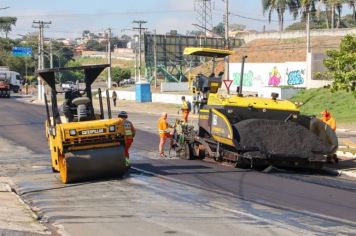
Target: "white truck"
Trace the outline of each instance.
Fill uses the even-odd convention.
[[[0,68],[0,78],[9,82],[10,86],[10,90],[16,93],[18,93],[22,88],[24,81],[24,80],[20,74],[18,72],[10,71],[6,68]]]

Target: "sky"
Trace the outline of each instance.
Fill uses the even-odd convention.
[[[109,27],[113,29],[114,35],[128,34],[132,34],[133,20],[144,20],[148,22],[145,26],[151,31],[155,30],[159,33],[164,34],[171,30],[176,30],[180,33],[184,34],[188,30],[196,30],[197,28],[191,24],[198,23],[195,9],[195,0],[83,0],[0,0],[0,7],[10,7],[5,10],[0,10],[0,16],[16,16],[18,19],[16,26],[14,27],[10,37],[15,38],[27,33],[36,31],[32,26],[33,20],[38,20],[51,21],[52,23],[49,28],[45,30],[45,37],[72,38],[80,36],[83,30],[89,30],[92,32],[102,32]],[[246,25],[248,29],[252,29],[261,31],[265,24],[266,30],[274,30],[278,29],[277,15],[273,14],[271,23],[268,22],[267,14],[264,17],[261,5],[261,0],[229,0],[230,10],[231,14],[230,19],[230,23],[236,23]],[[223,21],[224,8],[224,4],[223,0],[212,0],[213,13],[213,26]],[[287,13],[285,17],[286,26],[294,21],[292,17]],[[235,15],[239,15],[257,19],[259,20],[244,19]]]

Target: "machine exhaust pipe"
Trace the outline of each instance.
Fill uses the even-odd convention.
[[[244,71],[244,67],[245,61],[246,60],[248,56],[244,55],[246,56],[242,56],[242,63],[241,67],[240,82],[238,92],[238,94],[241,98],[242,94],[243,80]]]

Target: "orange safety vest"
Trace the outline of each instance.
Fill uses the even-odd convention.
[[[158,129],[160,137],[168,137],[170,136],[170,132],[168,123],[167,123],[166,119],[160,118],[158,122]]]
[[[335,131],[336,129],[336,122],[334,118],[330,116],[330,117],[331,118],[327,119],[324,117],[321,118],[321,122],[322,121],[328,125],[331,126],[329,127]]]

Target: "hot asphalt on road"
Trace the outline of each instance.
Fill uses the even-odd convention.
[[[21,146],[27,149],[29,153],[17,153],[15,147],[13,153],[4,153],[0,150],[0,175],[10,175],[14,180],[18,194],[35,209],[45,222],[52,226],[59,232],[65,232],[74,235],[79,232],[94,235],[101,233],[108,235],[114,235],[121,230],[122,235],[135,235],[141,232],[150,235],[162,235],[172,233],[178,235],[209,235],[215,233],[222,235],[231,235],[235,232],[254,234],[292,234],[318,233],[333,234],[337,233],[356,234],[356,183],[336,177],[305,173],[276,173],[268,174],[200,161],[189,161],[173,158],[161,160],[157,156],[158,135],[156,129],[157,116],[138,113],[129,114],[138,131],[132,150],[132,170],[125,180],[108,180],[65,186],[59,183],[57,174],[51,173],[48,149],[44,134],[45,109],[41,106],[31,105],[5,99],[0,102],[0,137],[11,142],[12,147]]]

